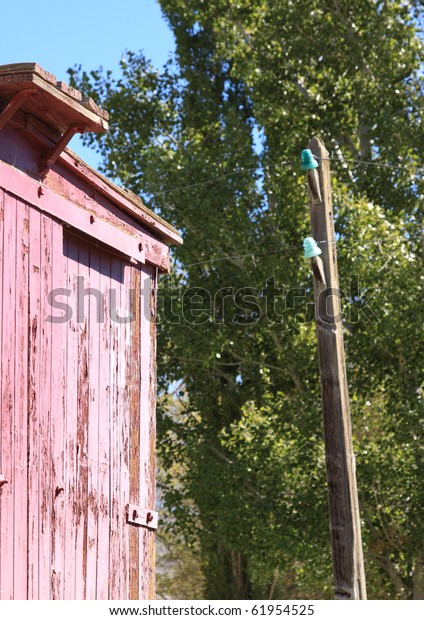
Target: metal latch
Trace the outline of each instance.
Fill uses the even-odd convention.
[[[152,510],[143,508],[133,504],[129,504],[127,507],[127,522],[130,524],[149,528],[150,529],[157,529],[158,525],[158,513]]]

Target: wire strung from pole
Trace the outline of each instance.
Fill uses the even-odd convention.
[[[180,191],[198,187],[202,186],[219,181],[219,180],[240,174],[254,172],[261,172],[261,166],[257,166],[253,168],[237,168],[232,171],[210,179],[203,181],[201,181],[191,184],[169,188],[152,193],[148,194],[153,197],[160,195],[176,191]],[[271,166],[265,167],[265,170],[269,168],[280,167],[286,166],[290,164],[295,164],[296,162],[287,160]]]
[[[210,263],[219,262],[226,260],[235,260],[245,258],[251,258],[288,252],[286,253],[297,254],[303,250],[303,244],[291,245],[285,244],[278,248],[267,251],[255,251],[242,254],[228,255],[217,257],[204,257],[197,261],[186,265],[182,265],[182,268],[186,268]],[[342,237],[334,241],[320,240],[316,242],[318,245],[331,244],[343,244],[350,241],[351,238]],[[380,244],[384,244],[387,239],[379,237],[374,237],[364,241],[363,243],[358,243],[362,246],[371,243]],[[399,243],[403,243],[418,239],[422,240],[424,236],[420,235],[415,236],[411,236],[399,239]]]
[[[348,163],[353,163],[366,166],[373,166],[381,168],[388,168],[398,170],[406,171],[410,171],[410,167],[388,163],[362,160],[354,159],[350,159],[335,157],[330,157],[322,158],[316,155],[315,159],[323,161],[336,161],[343,166],[343,164]],[[424,171],[424,166],[421,164],[417,165],[415,170],[415,174],[419,171]],[[411,164],[412,167],[415,164]]]
[[[253,168],[238,168],[231,171],[204,181],[201,181],[190,184],[163,189],[152,193],[148,192],[149,196],[154,197],[178,191],[182,191],[200,187],[216,182],[222,179],[241,174],[253,172],[262,173],[266,170],[293,165],[299,168],[299,162],[296,160],[287,160],[274,164],[264,166],[262,169],[260,165]],[[317,156],[316,160],[334,161],[342,165],[347,163],[380,168],[407,171],[411,172],[412,165],[416,167],[413,173],[415,177],[420,172],[424,172],[424,165],[420,163],[412,164],[411,167],[399,165],[386,162],[369,161],[356,159],[340,159],[340,157],[330,157],[322,158]]]

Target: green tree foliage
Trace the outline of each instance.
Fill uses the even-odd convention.
[[[128,53],[122,63],[122,73],[71,71],[73,82],[111,111],[111,132],[92,139],[103,156],[103,170],[143,198],[148,204],[181,230],[185,244],[176,250],[173,274],[162,279],[159,357],[160,382],[165,393],[172,382],[180,382],[174,396],[161,400],[159,449],[164,469],[164,498],[177,528],[188,544],[198,545],[207,598],[331,598],[331,563],[326,504],[326,488],[310,269],[302,257],[301,241],[309,232],[306,185],[298,161],[312,134],[321,137],[332,154],[333,188],[342,294],[347,328],[345,337],[369,596],[373,598],[424,598],[423,487],[423,348],[424,290],[422,200],[423,189],[422,50],[420,2],[355,0],[216,0],[161,0],[160,5],[176,39],[176,55],[158,73],[141,54]]]

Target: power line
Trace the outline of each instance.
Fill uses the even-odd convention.
[[[218,262],[226,260],[234,260],[244,258],[251,258],[261,256],[265,256],[274,254],[287,252],[298,253],[303,249],[303,244],[293,245],[284,244],[279,248],[267,251],[255,251],[242,254],[230,255],[225,255],[218,257],[204,257],[197,261],[186,265],[182,265],[183,268],[186,268],[203,264],[208,263]],[[334,241],[320,240],[316,242],[319,245],[323,245],[328,243],[342,244],[351,240],[351,238],[344,237]],[[386,238],[378,237],[373,237],[359,244],[363,246],[373,242],[375,243],[384,244],[387,240]],[[406,237],[399,239],[399,243],[403,243],[418,239],[423,239],[423,235],[413,236]]]
[[[241,174],[249,172],[261,172],[261,166],[257,166],[253,168],[238,168],[234,170],[216,177],[203,181],[198,182],[191,184],[169,188],[152,193],[149,192],[149,195],[154,197],[159,195],[177,191],[189,189],[213,183],[222,179]],[[271,166],[266,166],[265,169],[283,166],[296,163],[296,162],[287,160]]]
[[[152,193],[148,192],[149,196],[156,197],[164,194],[196,188],[214,183],[222,179],[241,174],[253,172],[261,173],[261,166],[251,168],[238,168],[226,173],[207,180],[185,185],[168,188],[156,191]],[[337,157],[320,158],[318,156],[317,159],[333,161],[337,162],[342,165],[348,163],[366,166],[376,167],[382,169],[386,168],[396,170],[408,171],[411,172],[411,168],[414,164],[410,166],[401,165],[384,162],[369,161],[356,159],[348,159]],[[266,166],[262,169],[265,170],[292,165],[296,165],[297,170],[299,167],[299,162],[294,160],[286,160],[276,164]],[[414,176],[418,176],[418,172],[424,172],[424,165],[418,162],[415,166]]]
[[[373,166],[381,168],[387,168],[399,170],[405,170],[410,171],[410,167],[388,163],[383,163],[372,161],[361,160],[355,159],[348,159],[337,157],[332,157],[324,158],[316,157],[316,159],[332,161],[336,161],[341,164],[348,163],[353,163],[361,165],[369,166]],[[416,166],[415,174],[419,171],[424,171],[424,165],[420,164]],[[410,165],[413,166],[413,164]]]

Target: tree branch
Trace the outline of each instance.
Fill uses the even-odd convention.
[[[402,579],[398,573],[394,564],[388,557],[377,554],[372,552],[368,552],[368,556],[381,568],[385,571],[395,589],[397,595],[400,596],[405,595],[407,590]]]

